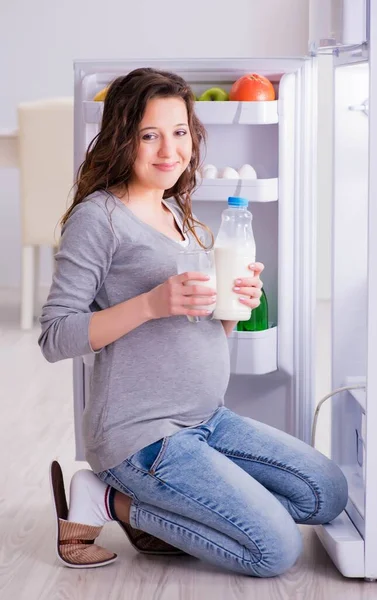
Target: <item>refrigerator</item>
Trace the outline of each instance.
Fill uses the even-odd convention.
[[[269,328],[263,331],[252,332],[233,331],[229,338],[231,377],[225,400],[227,406],[238,413],[270,424],[310,443],[317,399],[315,391],[315,347],[317,340],[316,320],[318,167],[321,148],[318,144],[318,126],[326,119],[329,126],[326,144],[330,144],[330,160],[320,168],[326,169],[325,183],[330,191],[332,248],[328,259],[331,263],[332,379],[330,392],[341,387],[357,388],[338,392],[332,397],[331,456],[343,470],[349,483],[349,501],[345,511],[330,524],[314,527],[319,538],[341,573],[346,577],[377,578],[377,514],[377,454],[374,450],[373,428],[377,421],[377,411],[372,398],[377,386],[373,357],[377,356],[377,331],[374,308],[377,304],[377,242],[371,226],[376,211],[371,200],[376,182],[369,166],[373,153],[368,98],[373,89],[373,44],[372,13],[367,2],[357,0],[359,20],[350,21],[359,28],[355,31],[350,26],[349,3],[314,1],[310,3],[310,22],[308,52],[305,56],[278,58],[83,60],[75,62],[74,115],[75,173],[83,160],[87,146],[100,129],[103,104],[92,100],[96,94],[116,77],[139,67],[148,66],[176,72],[187,80],[197,96],[210,87],[219,86],[226,90],[242,75],[254,72],[266,76],[274,85],[277,100],[265,102],[195,102],[195,110],[209,133],[203,164],[214,164],[219,170],[228,166],[238,169],[245,163],[251,164],[257,172],[257,179],[202,179],[193,196],[193,213],[216,233],[229,196],[247,197],[252,215],[258,260],[266,264],[262,277],[269,307]],[[81,430],[82,413],[90,399],[90,382],[94,356],[73,359],[76,460],[85,460]],[[330,101],[319,105],[317,93],[325,80]]]

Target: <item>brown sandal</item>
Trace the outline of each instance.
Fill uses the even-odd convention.
[[[110,564],[116,560],[117,555],[95,544],[94,542],[103,528],[84,524],[71,522],[67,520],[68,516],[68,509],[61,467],[57,461],[52,461],[50,468],[50,476],[51,490],[56,518],[57,555],[59,560],[66,566],[73,568],[90,568],[104,566]]]
[[[187,554],[164,541],[145,532],[134,528],[122,521],[118,521],[118,523],[128,538],[132,546],[139,552],[143,554],[157,555],[174,556],[184,555]]]

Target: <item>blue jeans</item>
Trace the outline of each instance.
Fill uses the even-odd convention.
[[[140,450],[116,467],[97,474],[101,480],[132,498],[130,517],[131,526],[149,533],[194,556],[225,569],[252,576],[269,577],[283,573],[294,564],[303,549],[301,535],[296,523],[315,524],[330,522],[344,509],[348,498],[347,481],[337,465],[319,452],[296,438],[260,422],[238,415],[222,406],[206,421],[197,426],[185,428]]]

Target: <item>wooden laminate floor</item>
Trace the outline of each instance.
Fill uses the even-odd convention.
[[[21,332],[18,327],[18,309],[13,295],[0,290],[0,396],[1,418],[0,453],[0,600],[206,600],[213,597],[218,600],[265,599],[274,600],[377,599],[377,584],[345,579],[338,573],[310,527],[303,527],[305,550],[298,562],[287,574],[275,579],[255,579],[223,572],[189,557],[166,558],[146,557],[136,553],[115,523],[108,524],[100,535],[101,543],[119,554],[118,562],[101,569],[74,570],[58,565],[54,551],[54,522],[50,499],[48,469],[50,461],[56,457],[63,466],[67,485],[73,472],[86,464],[74,462],[71,362],[67,361],[51,365],[44,360],[37,345],[38,327],[30,332]],[[326,393],[326,375],[323,375],[318,385]]]

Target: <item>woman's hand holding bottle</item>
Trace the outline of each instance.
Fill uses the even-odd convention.
[[[233,289],[234,292],[240,295],[239,301],[253,310],[260,305],[260,299],[262,295],[262,290],[263,284],[259,277],[264,268],[264,264],[259,262],[248,265],[248,267],[253,273],[252,277],[236,279]]]

